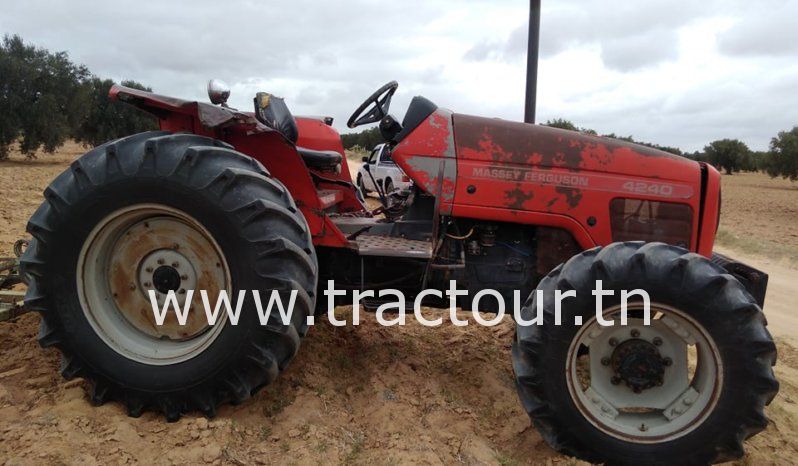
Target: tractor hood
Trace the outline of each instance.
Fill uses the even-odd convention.
[[[619,140],[543,126],[453,113],[439,108],[395,147],[392,157],[422,190],[440,197],[440,211],[447,215],[536,224],[568,229],[583,247],[623,240],[622,230],[616,223],[641,210],[641,202],[647,202],[645,212],[679,212],[670,218],[669,231],[682,234],[671,243],[711,253],[711,242],[698,244],[697,230],[690,225],[701,225],[708,237],[713,236],[717,221],[717,201],[719,197],[719,177],[714,169],[704,164],[652,148]],[[661,234],[655,237],[670,241]]]
[[[470,160],[495,163],[506,166],[531,166],[543,168],[561,168],[571,172],[588,171],[648,178],[660,178],[675,181],[695,181],[701,169],[697,162],[666,152],[633,143],[545,126],[457,114],[453,114],[453,123],[457,156],[461,160]]]

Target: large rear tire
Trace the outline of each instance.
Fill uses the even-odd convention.
[[[78,159],[45,190],[45,200],[27,224],[33,238],[20,263],[27,284],[26,306],[42,315],[39,341],[42,347],[56,346],[62,353],[61,374],[66,378],[83,377],[91,383],[91,399],[96,405],[112,399],[123,402],[132,417],[150,408],[163,412],[169,421],[176,421],[182,413],[198,410],[211,417],[221,402],[239,403],[276,378],[296,354],[314,306],[318,264],[306,222],[286,189],[255,160],[216,140],[190,134],[151,132],[127,137],[96,148]],[[155,325],[147,291],[154,289],[160,304],[171,290],[183,303],[188,289],[197,289],[186,326],[177,323],[171,310],[163,326]],[[200,306],[200,289],[207,289],[211,306],[223,290],[234,304],[242,289],[247,292],[237,325],[232,324],[222,307],[219,322],[210,327]],[[297,291],[292,319],[284,325],[275,309],[266,325],[261,325],[250,290],[258,290],[265,307],[273,290],[277,290],[284,304],[288,305],[292,289]]]
[[[764,315],[752,297],[737,280],[702,256],[662,243],[625,242],[585,251],[549,273],[537,286],[542,292],[542,325],[518,326],[512,350],[513,365],[521,402],[546,442],[557,451],[595,463],[626,464],[704,464],[742,457],[744,440],[768,426],[764,411],[779,389],[772,368],[776,359],[776,347],[767,329]],[[591,293],[599,279],[604,290],[614,290],[616,295],[603,297],[603,318],[611,320],[618,317],[621,290],[645,289],[651,300],[651,325],[644,325],[639,307],[630,306],[628,326],[596,326],[595,296]],[[555,325],[555,291],[576,290],[576,297],[562,300],[562,325]],[[521,311],[525,320],[535,318],[538,301],[534,292]],[[573,325],[580,318],[584,325]]]

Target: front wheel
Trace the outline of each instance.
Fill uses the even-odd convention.
[[[61,372],[65,378],[82,377],[92,383],[91,401],[119,400],[133,417],[148,409],[160,410],[172,422],[188,411],[199,410],[210,417],[222,401],[240,402],[271,381],[292,360],[307,329],[306,317],[314,310],[317,262],[307,225],[287,190],[253,159],[216,140],[189,134],[155,132],[135,135],[98,147],[77,160],[45,190],[45,201],[29,220],[28,230],[34,237],[20,262],[27,285],[26,306],[41,313],[40,345],[57,347],[62,353]],[[257,291],[265,304],[275,290],[287,307],[294,301],[292,318],[284,323],[276,311],[262,324],[252,291]],[[211,325],[204,310],[203,290],[212,310],[224,291],[234,308],[243,290],[245,297],[236,323],[221,305],[218,320]],[[175,296],[181,310],[190,305],[187,317],[182,323],[172,309],[160,323],[151,304],[151,291],[161,310],[169,295]]]
[[[366,188],[361,174],[357,175],[356,183],[362,194],[364,196],[368,195],[369,191]]]
[[[542,325],[518,326],[512,352],[518,390],[523,405],[549,445],[563,453],[590,461],[617,464],[704,464],[737,458],[743,455],[742,441],[768,426],[763,410],[779,389],[772,370],[777,353],[760,308],[737,280],[703,257],[680,248],[659,243],[626,242],[585,251],[548,274],[537,287],[542,291]],[[644,289],[650,297],[650,323],[646,326],[641,301],[629,303],[627,325],[621,325],[621,290],[629,290]],[[555,291],[576,290],[576,297],[562,300],[561,325],[555,323]],[[603,289],[615,291],[613,296],[605,296],[598,317],[593,293],[599,279]],[[524,319],[535,318],[539,301],[534,292],[521,312]]]

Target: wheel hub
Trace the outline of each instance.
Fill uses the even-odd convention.
[[[174,267],[168,266],[161,266],[153,272],[152,279],[153,285],[158,292],[162,293],[175,292],[180,289],[181,281],[180,275]]]
[[[611,357],[611,364],[614,374],[612,382],[616,384],[623,382],[636,393],[663,384],[666,363],[666,359],[661,357],[656,346],[648,341],[636,338],[625,341],[616,347]]]
[[[567,372],[568,389],[579,411],[597,427],[606,433],[622,440],[645,443],[660,442],[682,436],[702,423],[717,401],[723,378],[717,350],[704,328],[682,310],[660,303],[651,303],[652,318],[649,324],[638,318],[629,318],[627,323],[622,325],[620,305],[604,310],[605,318],[614,322],[608,326],[600,325],[595,317],[580,328],[570,345]],[[696,356],[694,372],[689,369],[688,350],[692,347]],[[639,307],[633,306],[630,310],[635,311]]]
[[[213,341],[227,321],[227,314],[223,312],[214,326],[209,324],[202,309],[202,291],[212,304],[217,301],[221,292],[230,293],[230,275],[223,253],[209,232],[195,219],[177,209],[157,204],[138,204],[121,209],[110,214],[94,228],[84,244],[78,265],[78,284],[81,304],[88,320],[107,344],[124,356],[149,364],[167,364],[188,359],[198,354]]]

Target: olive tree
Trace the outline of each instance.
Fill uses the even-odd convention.
[[[770,149],[766,170],[771,177],[781,176],[792,181],[798,180],[798,127],[794,127],[789,131],[780,131],[777,136],[771,140]]]
[[[40,147],[51,153],[71,136],[82,117],[88,98],[88,91],[85,84],[90,74],[86,67],[73,64],[65,52],[52,53],[44,49],[27,44],[18,36],[5,36],[0,47],[0,106],[3,110],[0,114],[0,159],[7,156],[10,145],[19,141],[21,152],[31,157]]]
[[[157,129],[157,123],[152,116],[129,105],[116,101],[111,101],[108,96],[111,86],[115,84],[113,80],[94,77],[86,83],[89,89],[88,104],[83,117],[74,134],[74,139],[87,145],[96,146],[108,141],[132,134]],[[122,85],[128,87],[142,90],[151,91],[148,87],[134,81],[123,81]]]
[[[731,175],[732,173],[741,169],[747,158],[750,151],[747,145],[741,141],[734,139],[715,140],[705,147],[704,151],[707,161],[718,168],[724,170],[727,175]]]

